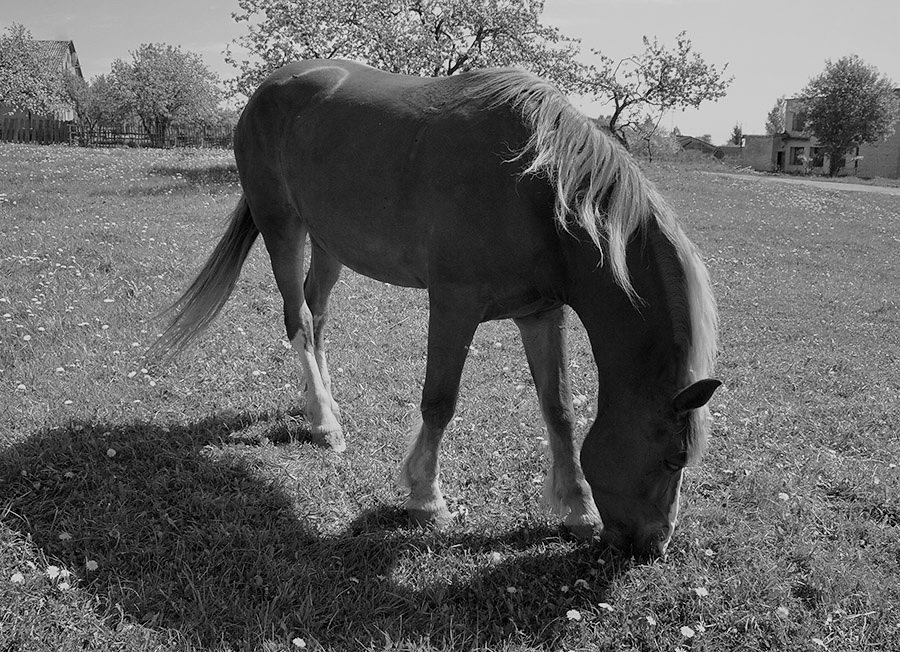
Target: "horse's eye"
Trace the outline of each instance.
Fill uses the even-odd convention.
[[[687,464],[687,452],[681,452],[663,460],[664,467],[669,471],[674,473],[683,469]]]
[[[663,462],[664,467],[670,472],[675,473],[681,470],[683,467],[679,465],[672,460],[668,459],[664,459]]]

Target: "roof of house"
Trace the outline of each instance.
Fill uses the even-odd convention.
[[[716,146],[702,139],[696,137],[684,135],[677,135],[677,141],[682,148],[689,148],[700,149],[701,151],[714,152],[717,148]]]
[[[83,75],[75,48],[73,40],[37,40],[36,43],[42,55],[48,63],[63,66],[66,59],[67,55],[71,54],[72,65],[76,75],[83,78]]]

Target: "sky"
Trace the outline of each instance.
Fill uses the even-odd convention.
[[[763,133],[766,116],[779,97],[796,95],[811,78],[823,70],[827,61],[855,53],[900,85],[900,0],[858,0],[852,4],[842,0],[545,0],[543,22],[559,27],[565,35],[581,39],[585,62],[592,61],[591,49],[617,60],[641,52],[643,35],[672,46],[682,29],[705,60],[718,67],[728,63],[727,74],[734,76],[725,98],[684,112],[668,115],[661,124],[667,129],[677,126],[682,133],[696,136],[711,135],[715,144],[725,143],[738,123],[745,134]],[[235,23],[230,14],[239,9],[235,0],[0,0],[0,30],[15,22],[25,25],[36,39],[73,40],[86,78],[108,72],[113,59],[127,59],[143,43],[160,42],[178,46],[203,56],[209,68],[223,78],[235,77],[235,69],[224,61],[225,47],[246,31],[246,25]],[[609,109],[591,98],[572,98],[583,111],[593,116],[609,113]]]

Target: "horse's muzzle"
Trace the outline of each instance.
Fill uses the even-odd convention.
[[[609,527],[604,527],[600,534],[600,538],[608,545],[621,554],[641,559],[656,559],[665,557],[668,544],[671,537],[671,529],[665,529],[653,528],[639,536],[624,533],[620,530]]]

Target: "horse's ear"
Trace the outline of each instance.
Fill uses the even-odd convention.
[[[680,391],[673,400],[673,406],[676,413],[680,413],[699,408],[705,405],[711,398],[713,394],[722,382],[716,379],[704,379],[695,382]]]

